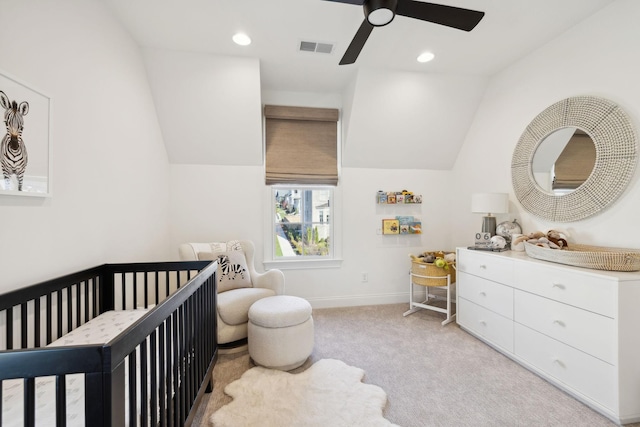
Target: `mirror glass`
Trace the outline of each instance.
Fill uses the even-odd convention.
[[[555,130],[540,142],[534,153],[531,165],[531,172],[536,182],[545,192],[556,195],[569,194],[579,187],[588,179],[592,172],[596,161],[596,150],[594,142],[588,134],[577,127],[570,126]]]

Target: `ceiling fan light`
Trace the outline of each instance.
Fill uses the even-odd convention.
[[[241,46],[246,46],[250,44],[251,44],[251,38],[247,35],[243,33],[236,33],[232,38],[235,43]]]
[[[435,57],[435,55],[431,52],[423,52],[417,57],[417,61],[421,63],[425,63],[430,61],[434,59]]]
[[[389,24],[394,18],[397,4],[397,0],[368,0],[363,5],[366,18],[369,23],[374,26],[383,26]]]

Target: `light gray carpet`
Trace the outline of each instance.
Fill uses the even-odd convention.
[[[304,371],[316,361],[327,358],[338,359],[365,371],[364,382],[380,386],[389,396],[384,415],[390,422],[406,427],[439,426],[614,426],[612,422],[460,329],[455,322],[441,327],[442,314],[423,310],[406,317],[401,314],[408,309],[408,304],[387,305],[314,310],[315,334],[315,346],[311,358],[292,373]],[[214,411],[232,400],[222,392],[224,387],[241,376],[243,372],[254,366],[246,351],[235,355],[220,355],[214,370],[214,392],[204,398],[194,422],[194,426],[210,426],[209,420]]]

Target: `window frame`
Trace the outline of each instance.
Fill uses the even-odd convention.
[[[341,241],[341,228],[339,210],[342,204],[340,186],[308,185],[274,185],[265,187],[265,220],[264,259],[263,263],[266,270],[274,268],[283,269],[335,268],[340,267],[342,262]],[[274,219],[275,205],[275,193],[276,189],[296,189],[303,190],[326,189],[331,190],[329,211],[330,219],[330,237],[331,247],[329,256],[307,256],[285,257],[275,257],[275,229],[276,223]]]

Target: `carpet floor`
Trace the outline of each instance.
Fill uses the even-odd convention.
[[[382,387],[388,397],[384,415],[390,422],[405,427],[446,426],[507,426],[612,427],[614,423],[459,328],[455,322],[441,327],[443,314],[422,310],[406,317],[402,315],[407,309],[407,303],[390,305],[321,309],[313,310],[315,329],[315,347],[310,359],[291,373],[303,372],[320,359],[337,359],[365,371],[364,382]],[[247,370],[255,366],[246,351],[237,354],[221,355],[214,369],[214,391],[203,399],[194,422],[194,426],[211,426],[210,419],[214,412],[233,400],[222,391],[226,385],[238,379]],[[640,427],[640,422],[628,426]]]

